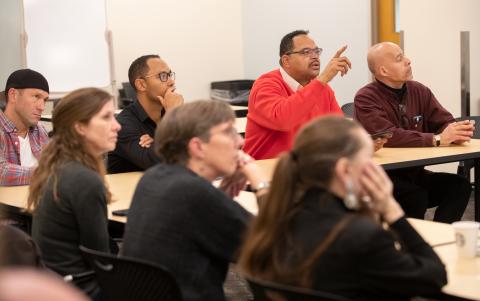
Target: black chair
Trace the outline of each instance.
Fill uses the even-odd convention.
[[[159,265],[137,259],[125,257],[119,257],[90,249],[80,246],[83,256],[95,272],[97,281],[106,300],[113,301],[135,301],[139,300],[146,301],[181,301],[182,298],[180,290],[172,274],[165,268]]]
[[[296,287],[288,286],[252,278],[248,277],[245,277],[252,291],[255,301],[349,301],[349,299],[331,293]]]
[[[119,90],[120,109],[121,108],[122,109],[126,107],[132,103],[136,98],[136,93],[135,89],[131,86],[129,82],[123,82],[122,85],[122,89]]]
[[[30,236],[19,228],[15,227],[15,224],[9,224],[10,220],[6,219],[0,221],[0,271],[4,268],[19,267],[28,267],[43,268],[45,267],[41,256],[40,249]]]
[[[462,176],[466,178],[470,181],[471,181],[470,176],[470,172],[471,168],[473,168],[474,164],[474,160],[466,160],[464,161],[460,161],[457,170],[457,174]],[[476,129],[475,130],[472,138],[476,139],[480,139],[480,116],[468,116],[466,117],[462,117],[456,118],[456,121],[470,120],[474,120]]]
[[[350,103],[343,104],[341,108],[345,116],[345,117],[349,118],[353,118],[354,112],[354,103],[352,102],[348,102]]]

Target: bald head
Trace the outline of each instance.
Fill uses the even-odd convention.
[[[382,42],[377,44],[376,44],[369,49],[367,57],[368,66],[373,75],[379,80],[393,87],[401,86],[408,80],[412,79],[411,65],[410,67],[411,62],[408,58],[404,56],[403,50],[396,44],[391,42]]]
[[[385,56],[389,55],[392,51],[393,50],[397,48],[400,49],[397,45],[391,42],[382,42],[372,46],[369,50],[367,56],[368,67],[373,74],[376,74],[377,70],[377,69],[381,64]]]

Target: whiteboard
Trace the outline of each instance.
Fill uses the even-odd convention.
[[[21,35],[23,31],[23,27],[21,2],[14,0],[0,0],[0,39],[2,46],[0,52],[0,91],[3,91],[8,77],[12,72],[22,67],[22,50]]]
[[[24,0],[25,30],[27,34],[26,56],[27,66],[43,74],[49,82],[51,92],[67,92],[77,88],[88,86],[103,87],[110,85],[110,69],[108,45],[105,38],[106,24],[105,0]]]

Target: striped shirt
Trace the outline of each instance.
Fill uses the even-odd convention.
[[[7,117],[1,110],[0,113],[0,186],[26,185],[30,183],[30,180],[34,167],[27,167],[21,166],[20,155],[20,143],[15,125]],[[41,151],[48,141],[48,137],[46,129],[40,124],[29,128],[28,135],[32,152],[35,158],[39,159]]]

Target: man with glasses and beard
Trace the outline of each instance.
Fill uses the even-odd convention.
[[[116,149],[108,154],[108,173],[116,173],[136,171],[143,171],[154,165],[159,160],[151,147],[156,126],[165,113],[180,105],[184,102],[182,95],[176,93],[175,80],[175,75],[165,61],[161,59],[158,55],[146,55],[138,58],[132,63],[128,71],[129,81],[131,85],[136,91],[137,99],[117,116],[117,120],[121,124],[122,128],[118,135],[118,139]]]
[[[467,120],[456,122],[452,115],[439,103],[429,88],[413,80],[411,62],[404,54],[399,46],[390,42],[382,42],[371,47],[367,57],[369,69],[373,73],[375,80],[358,91],[355,97],[355,117],[365,128],[371,134],[387,131],[391,131],[393,135],[384,146],[388,147],[438,147],[464,143],[469,141],[473,135],[474,123]],[[457,175],[446,173],[436,173],[428,171],[420,167],[390,171],[389,175],[394,183],[394,196],[402,206],[408,217],[423,218],[427,208],[437,207],[434,218],[437,221],[450,223],[461,219],[468,202],[471,191],[470,185],[466,179]]]
[[[341,47],[320,74],[320,56],[322,51],[309,36],[306,30],[296,30],[283,37],[280,44],[280,68],[267,73],[256,80],[252,88],[249,99],[244,151],[256,159],[266,159],[275,157],[281,152],[289,150],[292,145],[294,136],[300,127],[315,117],[327,114],[343,114],[337,102],[333,91],[328,84],[338,73],[345,75],[351,67],[349,59],[341,54],[346,50],[347,46]]]

